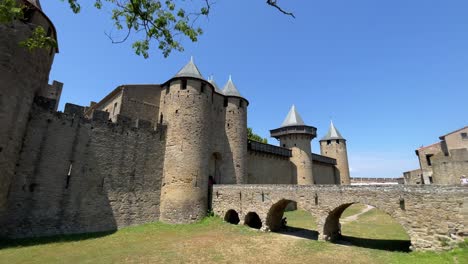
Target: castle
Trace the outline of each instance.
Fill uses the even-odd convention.
[[[213,79],[205,80],[192,59],[173,77],[161,84],[119,86],[99,102],[84,106],[66,104],[64,113],[56,112],[63,85],[56,81],[48,86],[48,77],[56,49],[28,51],[18,46],[18,42],[28,37],[36,25],[44,27],[50,36],[56,38],[56,31],[53,24],[42,11],[39,1],[21,1],[29,7],[23,20],[0,26],[0,33],[5,37],[0,40],[1,81],[0,108],[0,183],[0,237],[22,237],[111,230],[120,227],[159,220],[170,223],[188,223],[204,218],[210,206],[209,181],[219,184],[349,184],[350,180],[346,146],[346,141],[331,122],[329,132],[320,141],[321,155],[311,153],[311,140],[316,137],[316,128],[305,124],[294,105],[279,128],[271,130],[271,136],[280,140],[280,147],[247,140],[247,109],[250,102],[242,96],[230,77],[221,91]]]

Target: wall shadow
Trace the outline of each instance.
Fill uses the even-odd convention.
[[[315,230],[311,230],[302,228],[288,226],[275,232],[284,235],[292,236],[305,239],[314,240],[318,240],[319,234],[319,232]]]
[[[109,231],[101,232],[79,234],[63,235],[43,237],[30,238],[12,239],[0,239],[0,250],[3,249],[17,247],[26,247],[53,243],[68,242],[75,242],[104,237],[115,233],[118,230],[113,230]]]
[[[340,238],[333,242],[336,244],[354,246],[372,249],[376,249],[389,251],[410,252],[411,241],[407,240],[395,240],[377,239],[363,238],[343,235]]]

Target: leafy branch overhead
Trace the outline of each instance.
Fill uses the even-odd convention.
[[[94,6],[99,9],[103,9],[107,5],[111,10],[111,19],[114,23],[115,28],[123,33],[119,38],[114,35],[107,34],[113,43],[123,43],[131,37],[136,39],[132,45],[136,53],[146,58],[149,58],[149,52],[153,41],[166,58],[173,50],[180,51],[184,50],[181,42],[183,38],[187,38],[194,42],[198,41],[199,36],[203,34],[203,30],[196,24],[200,17],[207,17],[210,13],[213,2],[210,0],[197,0],[193,1],[177,0],[94,0]],[[16,0],[1,0],[0,5],[0,23],[7,23],[22,16],[22,11],[25,7],[18,6]],[[66,0],[74,13],[80,12],[82,0]],[[278,4],[278,0],[266,0],[267,4],[277,9],[284,14],[294,17],[293,14],[282,9]],[[35,48],[35,43],[46,43],[43,38],[41,41],[30,39],[24,42],[28,44],[28,48]],[[38,37],[39,32],[31,38]],[[36,47],[40,48],[43,46],[39,45]]]

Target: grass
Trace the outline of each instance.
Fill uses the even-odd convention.
[[[468,242],[458,249],[442,253],[424,252],[406,253],[385,251],[360,247],[339,245],[326,242],[295,238],[275,233],[265,233],[242,226],[228,224],[216,217],[209,217],[198,223],[190,225],[171,225],[160,223],[154,223],[133,227],[124,228],[114,233],[91,235],[81,235],[11,241],[0,244],[0,263],[14,264],[19,263],[306,263],[461,263],[468,263]],[[360,216],[359,221],[368,224],[350,223],[343,226],[344,234],[362,234],[369,237],[376,234],[368,229],[378,228],[382,232],[388,232],[393,237],[400,237],[400,233],[392,230],[391,223],[381,219],[378,213],[370,211]],[[301,228],[314,228],[315,222],[311,215],[302,211],[286,212],[289,225]]]

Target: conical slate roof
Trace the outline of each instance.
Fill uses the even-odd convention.
[[[236,87],[232,81],[232,79],[230,75],[228,81],[224,87],[222,91],[224,95],[229,96],[233,96],[242,97]]]
[[[215,89],[216,92],[221,93],[223,92],[220,90],[218,85],[217,84],[214,80],[213,76],[210,76],[210,78],[208,80],[209,83],[212,84]]]
[[[190,61],[173,77],[191,77],[195,78],[204,79],[198,68],[194,63],[193,61],[193,57],[191,57]]]
[[[328,133],[320,140],[327,140],[340,139],[344,139],[340,133],[335,127],[332,121],[331,121],[329,130]]]
[[[295,105],[292,105],[292,106],[287,116],[283,122],[281,126],[281,127],[294,126],[305,126],[305,124],[303,120],[299,114],[296,110]]]

